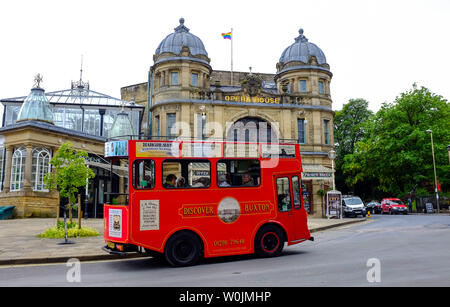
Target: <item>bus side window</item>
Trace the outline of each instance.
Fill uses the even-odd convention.
[[[147,160],[134,160],[133,165],[132,184],[135,189],[152,189],[154,186],[155,180],[154,182],[155,176],[155,165],[153,160],[145,159]]]
[[[259,160],[245,159],[225,159],[223,160],[219,160],[217,164],[217,185],[220,187],[257,187],[261,185],[261,169]]]
[[[294,176],[292,177],[292,181],[293,197],[294,209],[300,209],[301,207],[301,203],[300,186],[298,176]]]
[[[162,164],[163,187],[169,189],[192,188],[209,188],[211,179],[211,169],[210,162],[206,160],[166,159]]]
[[[291,202],[290,191],[289,178],[287,177],[280,177],[282,178],[277,178],[276,182],[277,186],[277,198],[279,211],[282,212],[290,211],[291,209]]]

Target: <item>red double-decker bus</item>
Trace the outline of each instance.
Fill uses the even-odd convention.
[[[124,253],[132,251],[144,251],[155,256],[162,256],[173,266],[193,265],[201,258],[254,253],[262,257],[272,257],[281,254],[285,243],[291,245],[313,239],[307,227],[307,214],[304,208],[301,187],[302,166],[298,144],[281,144],[217,142],[128,140],[107,142],[105,146],[105,156],[113,159],[128,158],[128,199],[120,201],[116,199],[104,205],[104,237],[107,244],[104,249],[111,253]]]

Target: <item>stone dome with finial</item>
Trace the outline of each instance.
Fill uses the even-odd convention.
[[[17,122],[28,120],[34,120],[46,122],[54,125],[53,118],[53,113],[51,109],[50,104],[45,94],[45,90],[39,86],[43,79],[39,73],[35,78],[35,83],[30,93],[24,101],[22,105],[17,118]]]
[[[163,54],[161,53],[168,52],[173,53],[177,55],[180,54],[183,47],[189,47],[190,53],[194,56],[200,55],[209,56],[204,46],[202,41],[196,36],[189,32],[191,30],[185,26],[184,23],[185,22],[184,18],[179,18],[180,25],[174,29],[176,31],[170,34],[165,38],[161,42],[155,52],[156,55]]]
[[[299,36],[295,39],[295,43],[294,43],[285,49],[280,58],[279,61],[282,65],[284,65],[290,62],[298,62],[309,63],[312,56],[316,57],[317,64],[321,65],[327,63],[325,55],[321,49],[316,45],[308,41],[304,34],[304,30],[300,28],[299,32]]]

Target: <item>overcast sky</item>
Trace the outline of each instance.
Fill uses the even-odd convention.
[[[179,18],[184,17],[187,28],[203,41],[210,58],[213,70],[230,70],[230,41],[221,37],[222,32],[234,31],[234,71],[247,71],[250,65],[253,72],[275,73],[277,63],[284,49],[293,43],[299,29],[303,27],[305,36],[323,50],[333,73],[331,92],[334,110],[338,110],[352,98],[364,98],[369,101],[369,108],[376,112],[384,101],[392,102],[401,92],[409,90],[414,82],[450,99],[450,84],[448,74],[450,70],[450,0],[330,1],[310,0],[208,1],[145,1],[137,0],[117,1],[16,0],[0,2],[0,99],[28,95],[35,75],[39,73],[43,75],[43,87],[48,92],[70,88],[70,81],[79,79],[80,60],[83,54],[83,81],[89,81],[92,90],[120,98],[120,87],[147,81],[147,72],[153,61],[153,55],[160,42],[179,25]]]

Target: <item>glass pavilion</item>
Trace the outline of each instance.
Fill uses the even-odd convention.
[[[49,161],[62,143],[68,141],[74,144],[76,148],[87,151],[89,156],[87,163],[97,176],[87,183],[82,203],[89,217],[102,217],[105,195],[119,187],[126,188],[126,165],[122,163],[112,166],[104,158],[104,144],[108,137],[131,134],[139,136],[144,107],[135,103],[122,100],[89,89],[89,84],[82,81],[73,82],[70,89],[46,93],[37,83],[28,96],[4,99],[0,100],[4,107],[2,123],[0,130],[0,205],[16,205],[15,215],[21,217],[44,217],[56,215],[59,199],[57,193],[47,190],[43,182],[44,175],[51,171]]]

